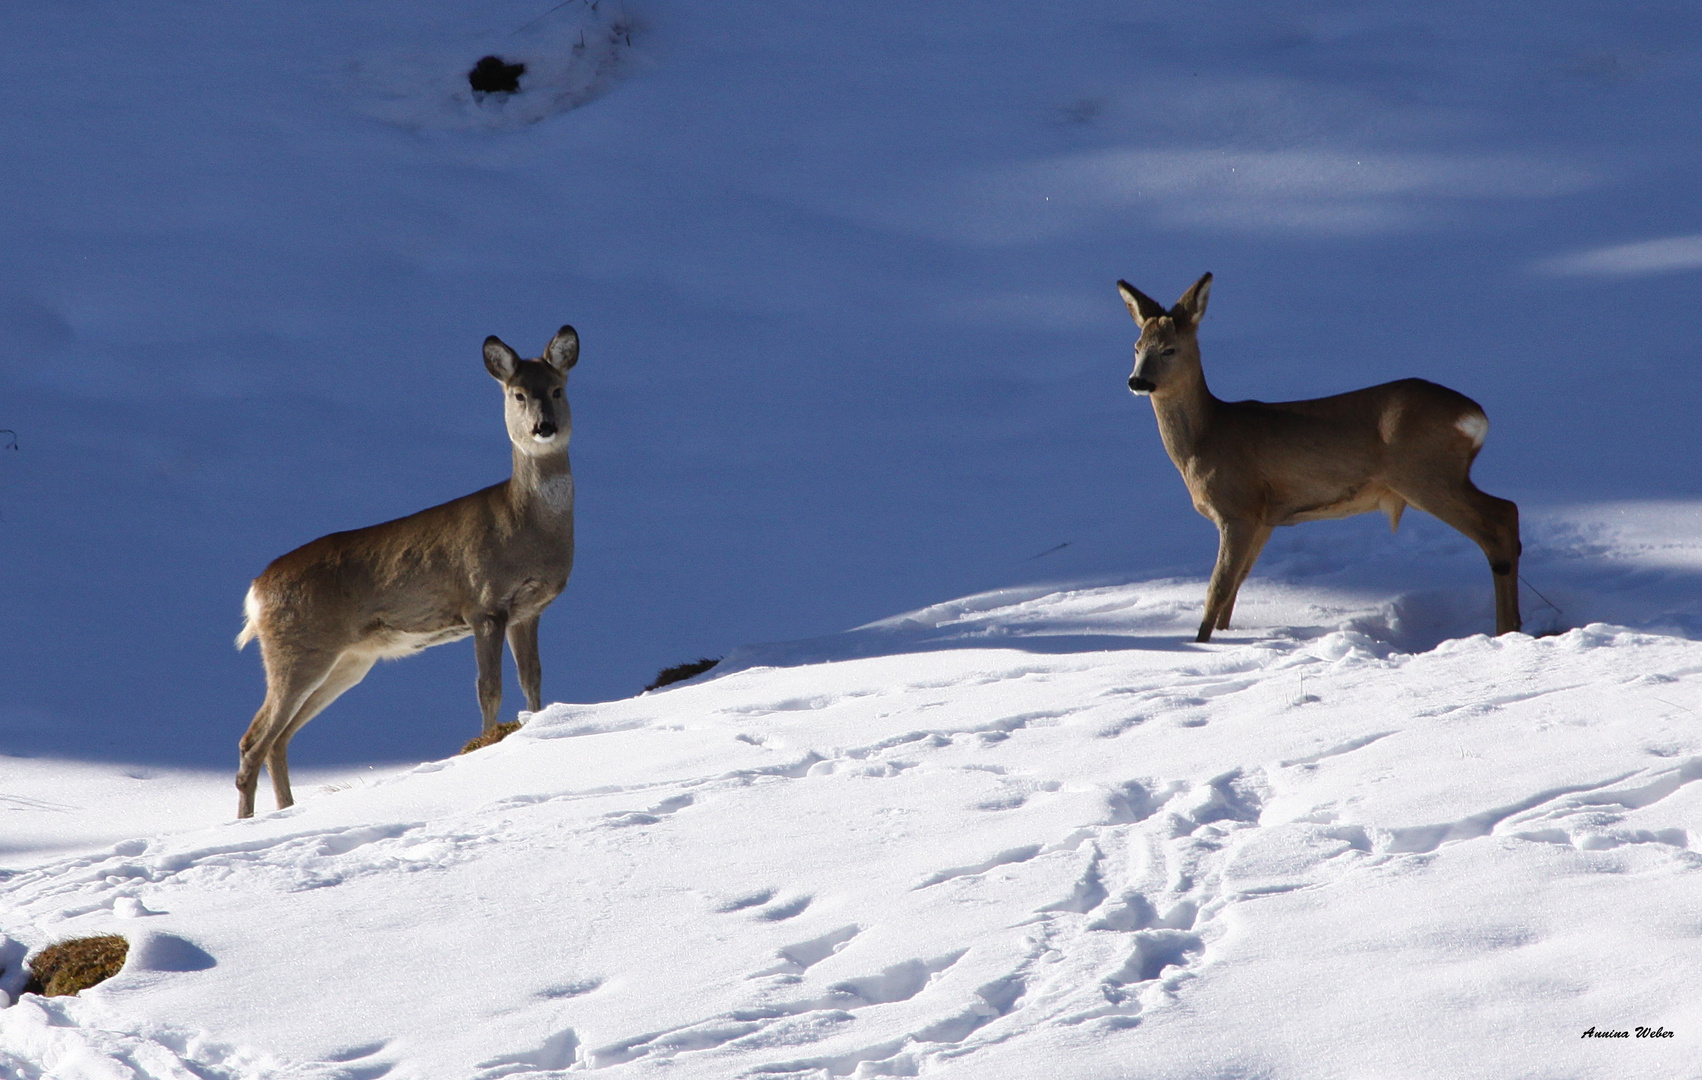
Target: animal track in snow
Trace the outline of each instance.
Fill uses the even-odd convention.
[[[1263,771],[1238,768],[1202,781],[1132,780],[1107,789],[1105,819],[1076,833],[1091,838],[1087,867],[1078,860],[1069,898],[1036,908],[1035,930],[1051,960],[1028,973],[1023,1025],[1092,1023],[1113,1027],[1138,1024],[1143,1014],[1174,1001],[1182,985],[1199,971],[1227,926],[1220,916],[1231,907],[1295,889],[1328,887],[1354,867],[1377,865],[1393,854],[1434,851],[1445,842],[1495,834],[1592,850],[1636,842],[1688,847],[1690,835],[1681,828],[1614,826],[1621,816],[1654,806],[1702,778],[1702,756],[1661,761],[1657,770],[1616,775],[1591,783],[1549,789],[1452,822],[1378,832],[1363,824],[1335,822],[1333,814],[1261,825],[1271,790]],[[874,1072],[918,1069],[931,1055],[914,1032],[896,1045],[878,1045],[844,1060],[878,1062]],[[1382,730],[1269,765],[1267,769],[1306,768],[1371,745],[1395,732]],[[917,888],[992,869],[1008,860],[1001,858],[933,875]],[[1046,978],[1050,965],[1080,972],[1082,963],[1096,965],[1098,987],[1091,991],[1081,976]],[[1009,1039],[1009,1026],[989,1038]]]
[[[840,697],[828,695],[816,695],[809,697],[791,698],[765,704],[730,706],[719,709],[718,712],[755,718],[782,712],[813,711],[824,709],[838,702]]]
[[[958,950],[931,960],[912,959],[885,968],[878,974],[835,983],[828,989],[832,994],[847,995],[863,1005],[875,1005],[906,1001],[916,996],[928,983],[931,978],[955,964],[968,950]]]
[[[1159,810],[1174,796],[1186,788],[1180,781],[1158,786],[1153,781],[1131,780],[1123,783],[1107,795],[1107,804],[1110,815],[1109,824],[1131,824],[1145,821]]]
[[[1033,922],[1022,924],[1034,943],[1025,961],[932,1000],[898,1035],[847,1048],[842,1040],[861,1011],[916,999],[965,955],[960,950],[930,961],[918,958],[886,965],[874,974],[834,981],[823,991],[753,1006],[581,1051],[584,1065],[592,1068],[726,1047],[741,1054],[834,1040],[834,1051],[771,1059],[748,1074],[823,1072],[829,1075],[914,1075],[937,1057],[973,1053],[980,1040],[1001,1041],[1027,1026],[1048,1022],[1128,1025],[1171,999],[1204,961],[1224,925],[1217,917],[1228,905],[1251,901],[1258,893],[1225,882],[1225,869],[1249,840],[1266,832],[1258,823],[1268,790],[1261,772],[1235,769],[1200,781],[1134,779],[1106,788],[1103,817],[1054,843],[1029,843],[924,876],[911,891],[1024,864],[1029,888],[1042,876],[1060,887],[1050,902],[1037,902]],[[815,967],[862,938],[862,928],[847,924],[778,948],[773,962],[750,976],[766,995],[806,980]],[[718,910],[769,920],[801,914],[811,900],[765,888],[723,901]],[[1293,831],[1291,841],[1305,845],[1316,833],[1318,864],[1356,844],[1326,837],[1327,827]],[[1036,785],[996,767],[975,769],[1014,787]],[[1054,974],[1071,965],[1086,978],[1058,981]],[[931,733],[912,733],[889,745],[915,745]],[[1067,851],[1080,852],[1074,859],[1034,859]]]
[[[1250,679],[1225,680],[1224,681],[1200,686],[1194,688],[1196,694],[1203,699],[1209,699],[1239,692],[1258,684],[1262,680]]]
[[[771,901],[776,894],[776,890],[769,888],[746,894],[728,900],[714,909],[719,913],[731,913],[762,905]]]
[[[378,1057],[391,1045],[390,1041],[380,1041],[348,1048],[332,1054],[326,1060],[343,1066],[334,1073],[341,1080],[374,1080],[389,1075],[395,1067],[395,1063]]]
[[[355,1061],[375,1056],[391,1045],[385,1039],[375,1042],[347,1048],[333,1053],[327,1056],[326,1060],[339,1063]]]
[[[695,797],[689,794],[681,794],[666,798],[644,811],[615,811],[604,815],[606,824],[611,827],[624,827],[657,824],[665,817],[695,803]]]
[[[1602,831],[1582,831],[1576,835],[1561,828],[1514,832],[1509,834],[1518,839],[1573,847],[1584,851],[1607,850],[1628,844],[1655,843],[1688,850],[1690,843],[1688,832],[1681,828],[1655,830],[1639,829],[1609,829]]]
[[[62,813],[78,811],[81,807],[71,804],[57,803],[51,801],[16,795],[0,794],[0,809],[54,812]]]
[[[1198,935],[1174,929],[1148,929],[1135,932],[1135,947],[1119,970],[1106,979],[1109,984],[1118,987],[1160,978],[1168,967],[1184,966],[1192,955],[1202,952],[1205,945]]]
[[[12,885],[15,896],[38,901],[64,896],[75,900],[62,914],[71,917],[113,907],[120,897],[133,897],[137,885],[182,882],[241,880],[244,887],[296,892],[334,886],[369,875],[434,868],[468,857],[468,849],[491,840],[483,835],[429,834],[418,821],[316,830],[172,850],[143,841],[126,841],[114,846],[109,854],[85,856],[15,876]],[[247,830],[241,825],[232,828],[239,835]]]
[[[536,996],[548,1000],[562,1000],[581,996],[594,991],[601,987],[604,981],[601,977],[572,981],[538,991]]]
[[[1041,852],[1041,845],[1033,844],[1010,849],[999,853],[980,863],[938,871],[911,888],[915,890],[924,889],[957,878],[985,873],[1000,866],[1023,862],[1033,858]]]
[[[1664,771],[1649,783],[1639,787],[1621,791],[1596,790],[1564,799],[1565,806],[1578,808],[1613,806],[1628,810],[1642,809],[1668,797],[1685,785],[1702,778],[1702,757],[1692,757],[1676,768]]]
[[[1009,1014],[1026,992],[1027,982],[1021,975],[1011,975],[982,985],[973,992],[977,1000],[958,1013],[927,1025],[911,1034],[911,1038],[920,1043],[959,1044],[975,1031],[996,1019]]]
[[[1103,856],[1095,845],[1088,864],[1082,875],[1073,885],[1071,895],[1067,898],[1041,908],[1041,912],[1058,911],[1085,914],[1100,906],[1108,895],[1101,876],[1100,868]]]
[[[1280,761],[1279,765],[1284,768],[1314,765],[1323,760],[1355,751],[1396,733],[1395,731],[1385,731],[1370,734],[1352,739],[1312,755]]]
[[[961,736],[976,736],[986,743],[1001,742],[1017,731],[1030,727],[1053,727],[1062,719],[1081,710],[1034,711],[1008,716],[988,723],[956,728],[914,730],[889,737],[868,745],[843,750],[844,757],[861,760],[898,746],[918,743],[935,748],[951,745],[954,739]]]
[[[588,1051],[583,1058],[589,1068],[602,1068],[650,1056],[670,1057],[683,1052],[710,1049],[763,1032],[777,1021],[812,1014],[834,1027],[855,1010],[910,1000],[922,992],[934,977],[951,967],[965,954],[960,950],[930,960],[914,959],[888,966],[877,974],[836,982],[820,997],[735,1011],[690,1024],[629,1038]],[[776,1066],[767,1066],[755,1071],[780,1071]]]
[[[579,1042],[576,1032],[568,1027],[547,1037],[535,1049],[515,1054],[502,1055],[477,1064],[476,1080],[492,1080],[513,1075],[566,1069],[575,1063]]]
[[[1568,795],[1599,790],[1620,782],[1635,774],[1627,773],[1596,784],[1565,786],[1540,792],[1507,806],[1489,809],[1452,822],[1390,829],[1383,850],[1391,854],[1432,852],[1446,842],[1473,839],[1488,835],[1503,821]]]
[[[1551,687],[1533,691],[1494,696],[1459,704],[1418,711],[1412,715],[1419,718],[1435,718],[1463,711],[1474,713],[1493,711],[1507,705],[1517,704],[1586,687],[1591,684],[1575,684],[1565,686]]]
[[[359,848],[382,840],[395,839],[414,829],[421,827],[420,823],[348,828],[328,833],[322,837],[316,853],[322,856],[333,856],[346,854]]]
[[[1150,717],[1144,714],[1132,714],[1127,716],[1123,716],[1101,725],[1094,733],[1096,737],[1108,739],[1118,737],[1146,722]]]
[[[1175,828],[1181,830],[1178,835],[1190,833],[1199,827],[1222,821],[1257,823],[1262,809],[1262,798],[1258,783],[1245,776],[1244,770],[1236,769],[1212,779],[1191,792],[1189,798],[1171,814]]]
[[[752,978],[782,975],[800,975],[809,968],[841,950],[861,932],[861,927],[853,924],[829,932],[806,941],[783,947],[778,953],[779,963],[754,974]]]
[[[1509,832],[1519,839],[1571,845],[1581,850],[1604,850],[1628,844],[1653,843],[1688,849],[1690,842],[1688,832],[1682,828],[1650,829],[1618,826],[1626,813],[1647,808],[1677,793],[1683,787],[1702,778],[1702,757],[1690,757],[1674,768],[1663,770],[1644,783],[1630,788],[1612,789],[1617,781],[1562,796],[1551,806],[1525,812],[1514,825],[1537,827]]]
[[[1120,896],[1115,905],[1104,909],[1100,917],[1087,925],[1087,930],[1104,930],[1120,932],[1131,932],[1157,924],[1158,916],[1151,902],[1140,891],[1132,890]]]
[[[544,723],[529,722],[522,729],[529,738],[539,740],[549,740],[607,734],[633,730],[649,726],[658,722],[660,717],[628,718],[624,719],[604,718],[594,718],[574,723],[570,716]]]
[[[813,896],[805,894],[786,900],[757,912],[757,917],[763,920],[772,922],[788,920],[802,914],[812,902]]]

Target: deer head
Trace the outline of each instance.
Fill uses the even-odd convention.
[[[1133,318],[1142,329],[1135,348],[1135,367],[1129,379],[1130,390],[1137,395],[1166,396],[1202,378],[1197,330],[1206,308],[1213,276],[1208,272],[1185,292],[1173,308],[1169,310],[1125,282],[1118,281],[1119,290]]]
[[[516,449],[525,454],[536,456],[559,452],[565,448],[571,435],[571,415],[565,392],[567,372],[577,363],[579,344],[577,335],[571,326],[563,326],[547,346],[543,356],[537,360],[525,360],[493,334],[485,340],[483,352],[486,369],[505,389],[505,422],[510,439]]]

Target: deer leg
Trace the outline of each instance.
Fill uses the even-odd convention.
[[[481,615],[472,620],[478,670],[477,690],[482,716],[482,733],[487,735],[495,732],[502,701],[502,671],[501,660],[503,640],[508,621],[506,611]]]
[[[266,759],[266,767],[271,779],[277,804],[280,809],[293,805],[293,795],[290,787],[287,758],[287,744],[302,727],[336,699],[363,679],[376,661],[372,656],[346,653],[336,661],[323,681],[305,700],[287,726],[273,741]]]
[[[537,641],[538,617],[512,622],[507,629],[507,640],[516,665],[521,686],[530,712],[538,712],[541,708],[541,666],[539,658]]]
[[[1473,488],[1483,505],[1482,515],[1490,525],[1488,544],[1479,541],[1491,563],[1496,601],[1497,635],[1520,631],[1522,626],[1518,595],[1518,569],[1522,548],[1519,529],[1518,509],[1514,502],[1498,498]]]
[[[1223,609],[1214,629],[1223,630],[1228,629],[1239,590],[1246,579],[1273,531],[1270,526],[1260,526],[1256,531],[1237,570],[1227,603]]]
[[[1216,563],[1208,589],[1205,612],[1196,640],[1199,644],[1209,641],[1213,630],[1227,625],[1228,613],[1232,609],[1235,593],[1240,583],[1238,574],[1244,561],[1249,565],[1258,552],[1253,543],[1262,527],[1243,520],[1224,520],[1219,522],[1220,544]]]
[[[333,657],[320,653],[310,653],[277,661],[275,669],[269,662],[267,674],[268,689],[265,700],[239,743],[239,766],[235,781],[239,794],[238,818],[253,816],[255,791],[262,763],[269,758],[274,744],[296,714],[305,700],[324,682],[334,663]]]
[[[1514,502],[1483,493],[1467,478],[1461,486],[1442,491],[1420,492],[1416,498],[1399,491],[1407,501],[1447,523],[1478,544],[1488,559],[1493,574],[1496,612],[1496,631],[1497,635],[1519,631],[1522,625],[1518,599],[1518,567],[1521,550],[1518,510]]]

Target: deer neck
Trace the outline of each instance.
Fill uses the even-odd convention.
[[[548,517],[572,516],[574,490],[569,457],[565,448],[553,453],[541,455],[526,454],[515,447],[513,454],[513,471],[508,487],[509,499],[518,511]]]
[[[1152,394],[1152,402],[1162,441],[1173,462],[1181,468],[1194,458],[1197,448],[1211,426],[1221,403],[1210,393],[1202,373],[1196,370],[1178,381],[1178,386]]]

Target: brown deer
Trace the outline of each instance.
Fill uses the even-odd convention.
[[[1218,525],[1221,541],[1196,641],[1207,642],[1215,629],[1228,629],[1238,591],[1275,527],[1381,510],[1395,529],[1407,504],[1432,514],[1476,542],[1488,558],[1493,573],[1497,635],[1521,629],[1516,577],[1521,549],[1517,504],[1479,491],[1468,475],[1489,428],[1480,405],[1454,390],[1420,379],[1406,379],[1324,398],[1277,403],[1220,401],[1207,389],[1196,331],[1207,305],[1212,276],[1208,272],[1169,310],[1123,281],[1118,288],[1140,331],[1129,390],[1151,399],[1164,446],[1182,476],[1197,511]]]
[[[524,360],[495,336],[487,338],[482,351],[487,370],[502,385],[513,466],[511,479],[401,519],[322,537],[275,560],[252,584],[245,599],[245,625],[235,641],[239,650],[258,637],[267,679],[266,698],[240,743],[238,817],[252,817],[259,769],[267,766],[279,808],[293,805],[285,749],[295,733],[341,694],[361,681],[377,660],[400,657],[471,635],[475,638],[478,672],[477,691],[486,735],[495,730],[502,697],[501,650],[506,635],[530,711],[541,709],[537,626],[542,611],[564,588],[572,568],[574,489],[568,454],[572,420],[564,391],[568,372],[577,362],[579,343],[573,327],[563,325],[538,360]]]

